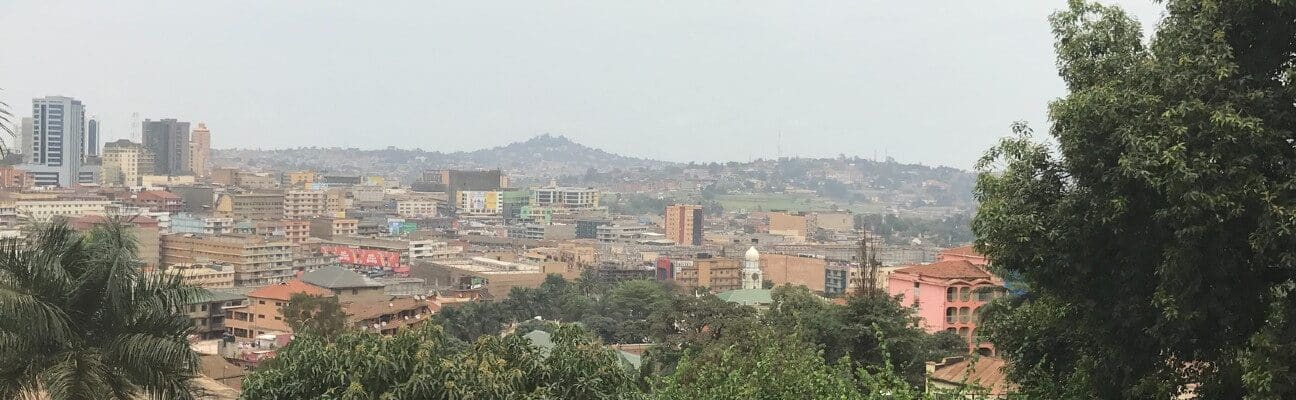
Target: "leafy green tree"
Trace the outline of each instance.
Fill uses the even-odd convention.
[[[112,220],[80,235],[59,222],[33,230],[26,239],[0,239],[0,399],[44,397],[59,400],[94,399],[133,399],[142,396],[173,399],[194,398],[189,382],[195,375],[197,360],[186,339],[193,325],[182,309],[205,294],[203,290],[183,285],[177,275],[142,273],[137,256],[137,242],[119,220]]]
[[[565,398],[588,399],[619,399],[640,397],[633,375],[621,362],[615,353],[576,326],[564,325],[554,334],[554,346],[546,357],[523,336],[483,336],[467,347],[436,325],[428,324],[415,329],[406,329],[391,337],[383,337],[373,333],[349,331],[331,341],[312,334],[301,335],[279,352],[277,357],[248,377],[242,386],[245,399],[408,399],[437,398],[471,399],[554,399]]]
[[[723,346],[709,346],[698,352],[692,352],[684,357],[672,374],[654,382],[653,389],[656,398],[664,400],[723,399],[866,399],[857,389],[848,362],[833,366],[824,362],[822,355],[811,346],[791,336],[780,334],[767,329],[746,332],[746,340]]]
[[[671,299],[677,295],[664,285],[658,282],[645,280],[621,282],[600,299],[597,309],[597,315],[586,319],[590,328],[604,341],[610,343],[643,343],[648,336],[649,326],[648,318],[654,312],[669,306]]]
[[[311,332],[327,338],[331,338],[346,330],[348,316],[341,307],[336,297],[315,296],[302,293],[292,294],[288,303],[281,307],[281,312],[284,317],[284,322],[297,333]]]
[[[1291,296],[1296,278],[1296,153],[1293,149],[1296,105],[1296,2],[1267,0],[1166,0],[1167,12],[1151,41],[1145,44],[1140,26],[1117,7],[1073,0],[1068,9],[1052,16],[1059,70],[1070,93],[1050,105],[1051,133],[1056,147],[1034,141],[1024,124],[982,159],[976,196],[982,205],[973,223],[979,249],[990,257],[999,274],[1020,278],[1029,291],[1020,298],[1004,299],[986,312],[982,331],[1012,363],[1011,376],[1029,394],[1042,398],[1173,399],[1191,385],[1198,399],[1289,398],[1296,396],[1295,303]]]

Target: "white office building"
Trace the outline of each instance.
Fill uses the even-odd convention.
[[[21,142],[30,155],[26,157],[28,162],[21,167],[32,177],[33,184],[37,186],[59,186],[68,187],[77,184],[92,184],[97,182],[98,166],[84,165],[87,143],[85,109],[81,101],[60,95],[34,99],[30,129],[24,129],[24,137]]]

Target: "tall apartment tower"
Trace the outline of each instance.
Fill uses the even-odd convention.
[[[125,139],[107,143],[103,147],[102,160],[101,183],[106,186],[136,186],[141,184],[141,176],[152,174],[155,169],[152,153],[142,145]]]
[[[142,137],[143,145],[153,153],[155,160],[155,174],[173,176],[190,174],[190,128],[188,122],[183,122],[172,119],[163,119],[158,121],[145,120],[142,129]]]
[[[676,204],[665,207],[664,227],[667,238],[681,245],[701,246],[703,237],[703,207],[699,205],[690,205]]]
[[[100,140],[99,125],[97,119],[91,118],[88,122],[86,145],[86,155],[91,156],[100,156],[99,147]]]
[[[190,135],[190,169],[194,175],[201,177],[205,177],[209,175],[208,166],[210,155],[210,132],[204,123],[199,122]]]
[[[40,186],[70,186],[81,183],[88,184],[96,183],[97,177],[97,168],[84,165],[86,132],[85,107],[79,100],[62,96],[48,96],[46,97],[33,99],[32,117],[28,136],[23,138],[22,143],[31,154],[23,168],[33,177],[33,184]]]

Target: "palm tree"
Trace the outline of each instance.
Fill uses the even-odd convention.
[[[10,149],[9,140],[16,138],[17,133],[15,127],[21,119],[11,113],[9,104],[0,99],[0,131],[6,135],[0,136],[0,158],[9,153]],[[0,92],[4,89],[0,87]]]
[[[32,230],[25,239],[0,239],[0,398],[50,399],[54,400],[162,398],[167,399],[194,399],[190,385],[199,361],[185,339],[192,325],[182,308],[206,292],[183,284],[176,275],[140,272],[136,255],[137,243],[120,219],[113,219],[81,234],[59,221]]]

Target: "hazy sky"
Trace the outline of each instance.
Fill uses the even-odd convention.
[[[139,136],[130,130],[132,112],[143,118],[170,118],[209,123],[214,147],[393,146],[450,151],[496,146],[548,132],[618,153],[678,161],[744,160],[781,155],[890,155],[901,161],[967,167],[1018,119],[1045,131],[1045,105],[1065,92],[1055,70],[1047,15],[1066,4],[1064,0],[804,1],[454,1],[132,1],[0,0],[0,30],[5,45],[0,54],[0,98],[28,115],[31,97],[58,94],[79,98],[104,123],[107,139]],[[1147,24],[1159,18],[1161,8],[1150,0],[1118,1]]]

